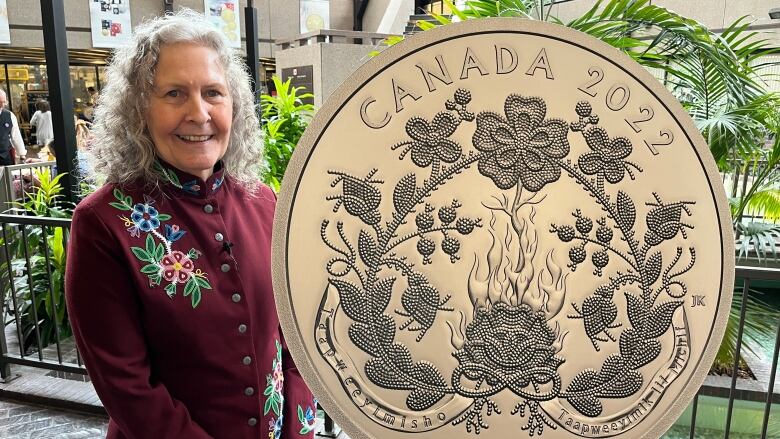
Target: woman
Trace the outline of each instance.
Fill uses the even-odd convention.
[[[270,244],[276,195],[257,182],[262,140],[246,73],[239,57],[231,50],[216,29],[200,15],[190,11],[149,21],[136,29],[131,46],[119,49],[107,71],[107,84],[101,93],[91,150],[94,172],[103,175],[107,183],[80,203],[74,212],[66,282],[66,297],[75,338],[98,395],[110,416],[108,438],[292,438],[311,437],[312,419],[305,415],[313,405],[312,397],[293,364],[282,339],[271,287]]]
[[[50,108],[49,104],[46,100],[40,99],[35,103],[36,111],[30,120],[30,125],[37,127],[36,128],[36,142],[39,148],[47,146],[52,142],[54,138]]]

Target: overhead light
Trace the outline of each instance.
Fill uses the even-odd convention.
[[[769,17],[772,19],[780,19],[780,8],[774,8],[769,10]]]

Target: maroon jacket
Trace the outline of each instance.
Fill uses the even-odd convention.
[[[313,399],[290,358],[281,335],[272,289],[270,247],[276,195],[264,186],[256,197],[251,197],[220,170],[205,181],[162,164],[156,169],[168,182],[153,191],[136,184],[123,188],[108,184],[81,202],[74,213],[66,276],[67,305],[77,344],[96,390],[110,416],[108,438],[174,439],[227,438],[276,438],[291,439],[313,437]]]

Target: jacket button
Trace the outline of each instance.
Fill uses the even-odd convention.
[[[212,213],[214,210],[213,206],[210,204],[206,204],[203,208],[204,212],[208,214]]]
[[[247,326],[244,324],[240,324],[238,328],[239,333],[245,333],[247,329]]]
[[[234,293],[231,298],[234,303],[236,303],[240,302],[241,298],[241,295],[237,293]]]
[[[242,363],[245,365],[250,365],[252,361],[252,360],[250,356],[246,356],[242,359]]]
[[[250,387],[246,387],[248,388],[245,388],[244,393],[246,396],[252,396],[254,393],[254,388]]]
[[[248,419],[247,423],[250,427],[254,427],[257,423],[257,419],[253,417]]]
[[[224,264],[222,264],[220,268],[222,272],[227,273],[230,269],[230,265],[226,263]]]
[[[215,240],[219,242],[222,242],[224,238],[222,234],[220,233],[216,233],[215,236]]]

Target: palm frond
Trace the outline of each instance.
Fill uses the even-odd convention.
[[[768,253],[770,252],[775,260],[777,260],[776,242],[778,237],[780,237],[780,225],[755,221],[746,223],[737,223],[737,229],[740,234],[740,240],[737,244],[738,250],[738,259],[750,256],[751,252],[755,252],[758,262],[768,259]]]

